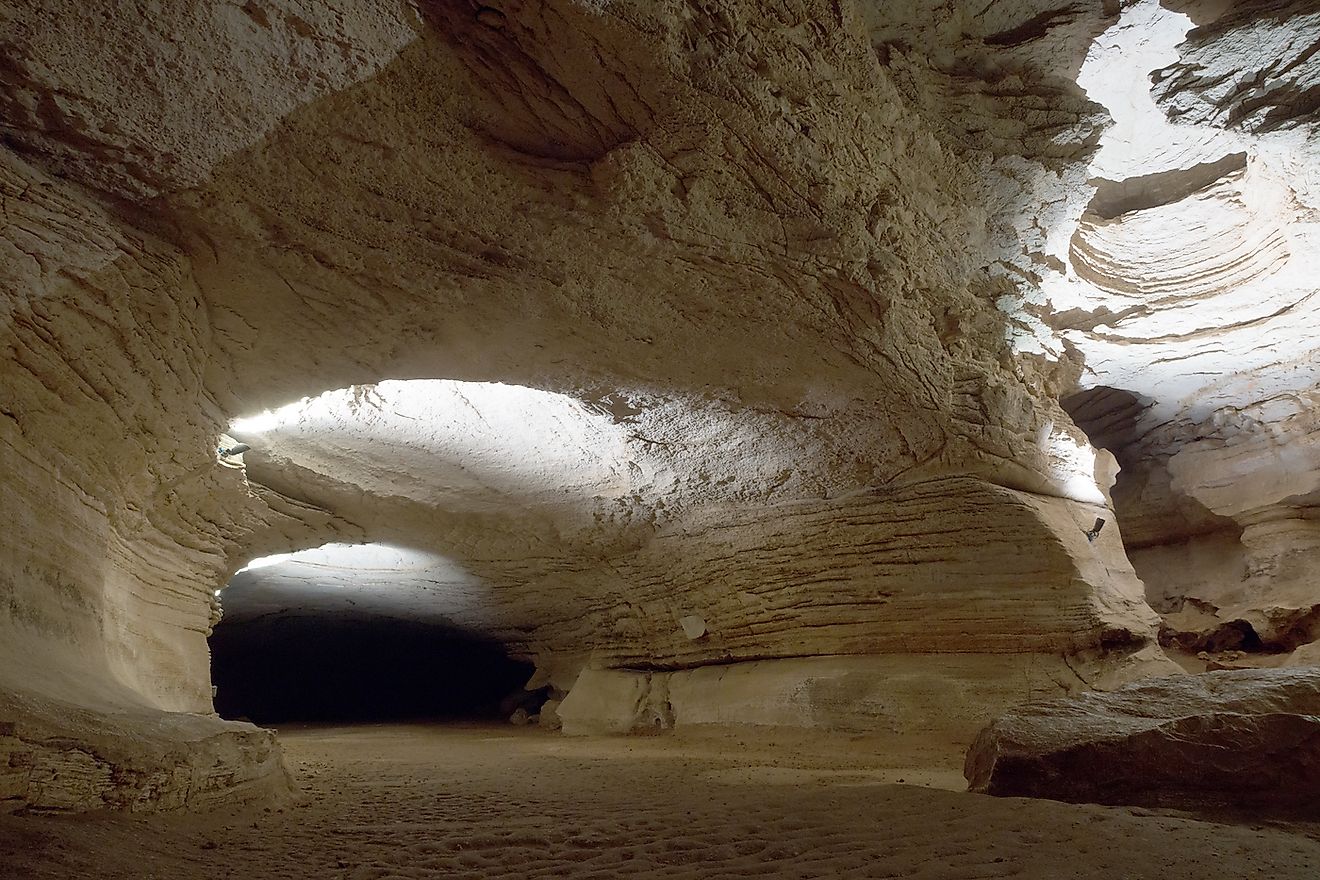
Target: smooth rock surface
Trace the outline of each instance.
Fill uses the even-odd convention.
[[[1233,670],[1139,681],[1109,693],[1087,693],[1025,706],[1000,717],[981,732],[967,756],[965,774],[973,791],[1009,797],[1041,797],[1064,801],[1194,808],[1238,809],[1315,814],[1320,808],[1314,795],[1320,785],[1320,668],[1286,668],[1273,670]]]

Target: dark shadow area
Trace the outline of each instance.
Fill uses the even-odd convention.
[[[1199,633],[1179,632],[1169,628],[1167,624],[1161,626],[1159,640],[1162,646],[1169,647],[1175,646],[1188,653],[1195,654],[1201,652],[1220,653],[1230,651],[1238,651],[1250,653],[1262,653],[1266,649],[1259,636],[1250,624],[1243,620],[1232,620],[1210,631]]]
[[[260,724],[300,721],[367,721],[421,719],[445,720],[498,718],[502,701],[528,681],[534,666],[509,658],[500,644],[449,625],[374,615],[298,615],[276,614],[252,619],[220,622],[210,639],[216,711],[226,719],[247,719]]]
[[[1154,403],[1126,390],[1101,385],[1065,396],[1059,401],[1061,405],[1094,446],[1106,449],[1118,456],[1124,448],[1139,439],[1138,425],[1146,410]]]

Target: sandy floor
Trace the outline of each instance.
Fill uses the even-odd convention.
[[[572,740],[534,730],[394,726],[286,730],[286,749],[305,792],[299,803],[283,808],[197,816],[0,817],[0,878],[196,878],[635,877],[698,877],[1079,878],[1183,880],[1320,877],[1320,839],[1297,831],[1222,825],[1144,811],[989,798],[918,785],[957,785],[956,774],[889,767],[872,752],[831,745],[827,753],[737,740],[685,742],[667,738]]]

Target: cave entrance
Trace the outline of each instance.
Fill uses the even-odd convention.
[[[442,546],[495,579],[511,578],[509,538],[553,541],[596,521],[601,498],[630,498],[654,478],[633,460],[631,415],[640,412],[618,393],[584,402],[570,396],[517,385],[444,379],[386,379],[374,384],[348,386],[232,420],[216,447],[222,464],[241,468],[248,483],[333,514],[327,534],[371,535],[378,543],[338,544],[259,560],[237,574],[219,596],[224,615],[212,639],[216,703],[222,714],[259,720],[302,719],[470,716],[497,704],[504,719],[536,720],[547,692],[518,693],[533,671],[504,657],[500,644],[523,639],[537,625],[531,611],[434,549]]]
[[[220,596],[224,614],[210,638],[216,711],[223,717],[260,723],[496,720],[508,716],[509,700],[532,675],[533,666],[510,657],[502,643],[463,620],[471,615],[473,578],[442,557],[381,545],[334,545],[260,560],[237,573]]]

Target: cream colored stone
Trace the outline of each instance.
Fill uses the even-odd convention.
[[[1122,359],[1215,310],[1271,329],[1302,315],[1309,243],[1276,143],[1182,200],[1198,217],[1161,240],[1153,261],[1129,254],[1177,217],[1156,204],[1116,218],[1084,216],[1104,112],[1076,83],[1090,40],[1112,22],[1102,5],[867,3],[525,3],[479,12],[458,1],[373,8],[276,0],[243,6],[165,3],[155,15],[109,15],[97,4],[20,2],[0,20],[12,86],[0,108],[0,340],[0,489],[7,501],[0,566],[0,695],[27,688],[52,701],[42,720],[57,731],[66,708],[170,726],[210,709],[206,646],[217,590],[254,557],[343,544],[389,549],[376,568],[334,557],[327,582],[410,613],[439,615],[502,640],[570,694],[558,709],[566,733],[661,728],[730,714],[799,726],[885,723],[918,730],[935,694],[960,694],[981,680],[988,696],[947,720],[958,731],[1025,685],[1027,699],[1069,669],[1090,686],[1169,668],[1107,497],[1114,471],[1055,402],[1086,364],[1088,382],[1148,368]],[[342,600],[296,559],[239,574],[220,601],[236,617],[294,604],[315,610]],[[1226,138],[1182,145],[1153,190],[1180,193]],[[1160,300],[1111,340],[1093,319],[1118,297]],[[1222,361],[1196,352],[1158,383],[1184,396],[1206,387],[1194,374]],[[1048,324],[1050,282],[1062,275],[1078,309],[1091,317]],[[1264,375],[1285,361],[1229,334],[1244,375]],[[306,398],[276,430],[244,433],[238,420]],[[1217,262],[1210,273],[1161,274],[1183,251]],[[224,434],[252,445],[238,469],[215,461]],[[426,406],[414,410],[391,380],[426,380]],[[95,789],[103,764],[67,759],[68,775]],[[852,665],[903,670],[901,681],[848,677]],[[1214,233],[1236,243],[1218,254],[1201,240]],[[835,672],[800,671],[832,654]],[[1311,382],[1303,368],[1272,389]],[[1236,383],[1213,406],[1241,403]],[[819,680],[825,697],[791,690]]]
[[[1125,466],[1114,493],[1136,565],[1173,638],[1185,642],[1213,638],[1221,627],[1247,626],[1268,650],[1287,649],[1320,633],[1308,631],[1316,606],[1312,529],[1320,468],[1315,452],[1320,327],[1315,310],[1320,159],[1314,115],[1308,109],[1317,16],[1304,4],[1165,4],[1147,0],[1126,6],[1119,21],[1094,42],[1078,81],[1115,116],[1090,167],[1097,192],[1071,236],[1067,257],[1042,282],[1053,312],[1045,318],[1084,359],[1083,389],[1069,409]]]
[[[564,733],[570,735],[591,735],[632,733],[642,728],[651,695],[651,677],[645,673],[617,670],[588,670],[582,672],[573,688],[556,710]]]

